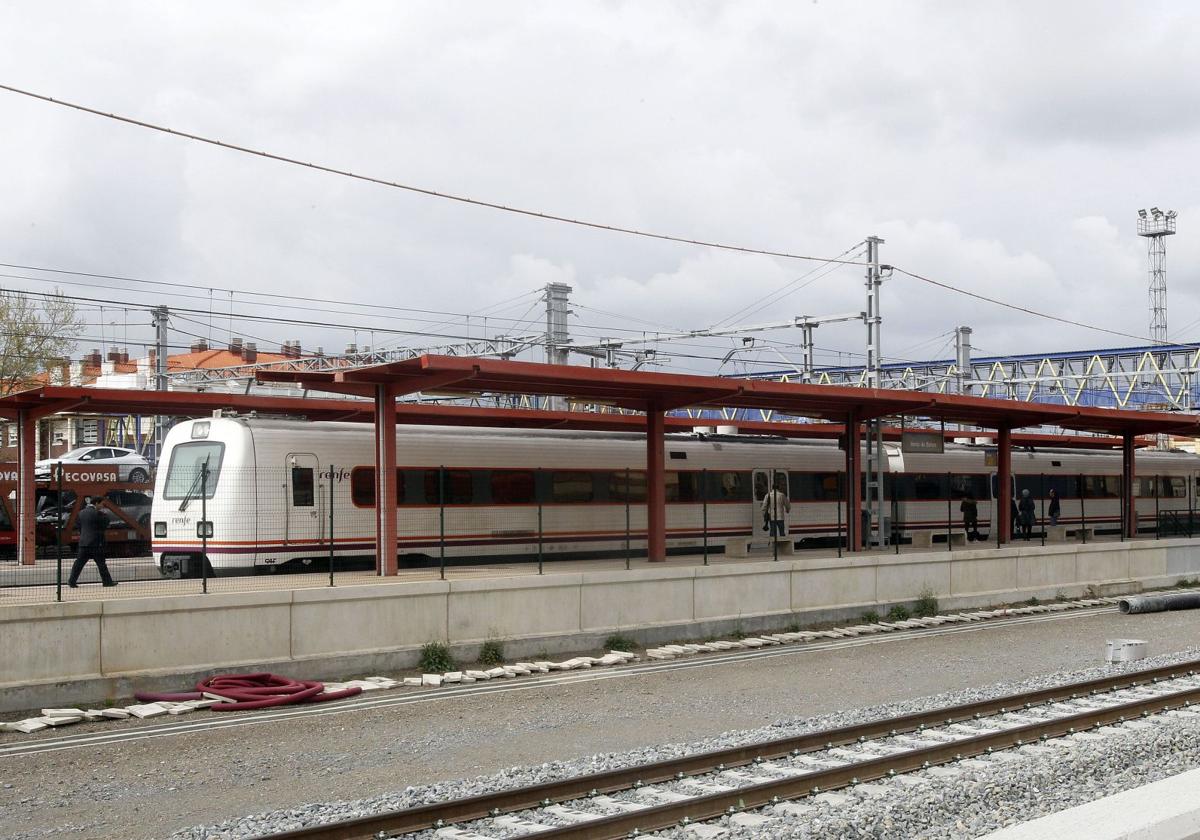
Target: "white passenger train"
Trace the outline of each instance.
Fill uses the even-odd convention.
[[[374,549],[374,437],[370,425],[245,418],[214,418],[180,422],[167,435],[156,480],[153,510],[153,553],[164,575],[198,575],[205,550],[211,574],[243,573],[330,558],[372,557]],[[540,551],[548,558],[624,551],[628,526],[634,552],[645,547],[645,442],[640,434],[404,426],[397,428],[397,515],[401,565],[421,565],[437,558],[529,558]],[[787,525],[792,540],[835,540],[844,528],[844,456],[834,443],[698,433],[666,436],[668,550],[699,552],[706,524],[710,549],[720,549],[732,540],[763,539],[759,501],[772,483],[786,487],[793,502]],[[904,539],[928,530],[938,539],[960,524],[959,502],[968,492],[978,500],[980,530],[989,531],[996,497],[994,447],[949,444],[941,454],[912,454],[888,444],[886,491],[890,529]],[[1120,452],[1042,449],[1013,451],[1014,492],[1029,489],[1039,505],[1053,487],[1061,501],[1060,524],[1119,530],[1121,463]],[[1200,458],[1183,453],[1138,452],[1137,513],[1139,528],[1154,529],[1156,510],[1188,512],[1195,507]]]

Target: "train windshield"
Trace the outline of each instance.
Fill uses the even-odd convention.
[[[194,441],[176,445],[172,451],[164,488],[163,497],[168,500],[198,499],[203,491],[206,498],[212,498],[219,479],[224,450],[224,443],[207,441]],[[202,478],[202,468],[206,462],[208,467],[207,475]]]

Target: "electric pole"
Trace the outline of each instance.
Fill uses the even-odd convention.
[[[864,320],[867,328],[867,353],[865,373],[868,387],[876,390],[882,386],[881,325],[881,287],[883,278],[879,258],[879,247],[885,241],[874,235],[866,238],[868,267],[866,273],[867,308]],[[869,420],[867,429],[866,488],[866,502],[870,523],[867,532],[868,540],[882,547],[888,542],[884,518],[884,483],[883,478],[885,451],[883,445],[883,418]],[[848,480],[855,481],[858,477],[848,477]]]
[[[570,339],[567,319],[569,314],[569,296],[572,290],[570,285],[562,283],[550,283],[545,286],[544,296],[546,317],[545,348],[545,361],[550,364],[568,364]],[[561,410],[565,408],[565,400],[560,396],[548,397],[546,408]]]
[[[972,328],[965,326],[960,326],[955,329],[956,369],[955,383],[956,387],[956,393],[964,395],[969,394],[970,382],[972,378],[971,357],[971,340]]]
[[[152,310],[153,324],[155,331],[155,391],[168,391],[167,365],[168,345],[169,309],[165,306],[157,306]],[[166,431],[164,415],[155,415],[154,461],[156,465],[161,452],[162,446]]]

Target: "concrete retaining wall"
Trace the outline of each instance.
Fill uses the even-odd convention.
[[[1200,539],[1080,545],[1015,547],[836,558],[789,558],[781,561],[436,582],[386,583],[330,588],[126,599],[0,608],[0,710],[127,695],[132,687],[178,686],[217,669],[270,668],[298,676],[329,676],[412,666],[422,643],[446,641],[460,656],[473,657],[479,644],[489,638],[503,639],[511,656],[590,649],[617,630],[649,644],[684,637],[779,628],[787,624],[851,618],[932,592],[945,608],[958,609],[1037,597],[1078,596],[1091,586],[1106,594],[1130,592],[1200,575]]]

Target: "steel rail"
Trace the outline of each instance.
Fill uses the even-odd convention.
[[[635,812],[606,817],[571,826],[539,831],[537,837],[577,840],[613,840],[634,834],[668,828],[683,823],[708,820],[732,813],[862,782],[951,762],[1001,749],[1015,747],[1127,720],[1200,700],[1200,687],[1159,697],[1137,700],[1109,708],[1084,711],[1074,715],[1005,729],[971,738],[863,761],[669,804],[649,807]]]
[[[793,755],[807,753],[877,737],[919,731],[928,726],[972,721],[979,717],[1018,711],[1037,705],[1196,674],[1200,661],[1193,661],[1090,680],[836,728],[539,784],[263,836],[263,840],[348,840],[392,836],[588,797]],[[700,797],[676,804],[643,808],[634,813],[597,819],[566,828],[538,831],[538,838],[609,838],[625,836],[635,828],[644,831],[667,827],[684,819],[709,819],[729,809],[769,803],[772,797],[792,798],[815,787],[841,786],[856,776],[859,780],[885,775],[888,769],[902,770],[915,769],[904,762],[911,755],[921,755],[920,762],[938,763],[953,759],[939,758],[939,746],[852,766],[855,771],[840,781],[839,768]],[[948,754],[966,753],[978,742],[981,752],[1001,744],[1009,733],[1020,737],[1043,723],[952,743]],[[1100,710],[1060,720],[1099,719]],[[870,776],[876,763],[886,766],[881,774]],[[808,781],[807,787],[794,787],[796,780]],[[1187,698],[1200,700],[1200,688]],[[770,791],[765,799],[754,798],[762,791]],[[720,809],[710,813],[712,803],[720,803]]]

